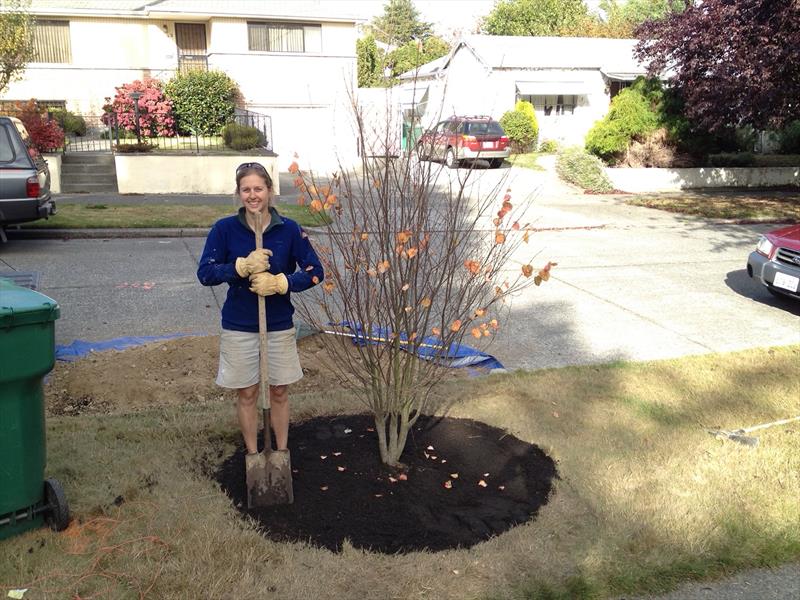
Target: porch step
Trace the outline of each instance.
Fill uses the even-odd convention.
[[[62,160],[61,193],[98,192],[105,192],[116,193],[118,189],[114,156],[108,152],[67,152]]]

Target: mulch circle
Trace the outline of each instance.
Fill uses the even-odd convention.
[[[374,421],[370,415],[345,415],[334,417],[320,417],[292,425],[289,436],[293,475],[294,504],[247,510],[243,444],[222,464],[215,477],[237,508],[260,523],[265,536],[276,541],[303,541],[338,552],[346,538],[353,547],[386,553],[467,548],[536,517],[538,509],[548,501],[553,479],[558,476],[554,461],[538,448],[499,429],[468,419],[422,416],[414,426],[401,459],[405,468],[396,471],[380,463]]]

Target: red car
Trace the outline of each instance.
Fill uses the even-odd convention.
[[[488,161],[492,168],[498,168],[510,154],[510,142],[499,122],[487,116],[454,116],[439,123],[433,128],[422,135],[417,145],[420,158],[424,160],[443,159],[448,168],[456,168],[464,160],[482,159]]]
[[[770,293],[800,299],[800,225],[796,224],[777,229],[764,234],[760,239],[755,249],[749,256],[747,264],[747,271],[749,276],[761,282]]]

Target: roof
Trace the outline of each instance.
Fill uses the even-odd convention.
[[[123,17],[137,16],[155,18],[197,16],[211,17],[216,16],[286,20],[287,19],[321,21],[358,22],[363,20],[361,3],[355,0],[245,0],[31,0],[30,10],[33,14],[56,15],[116,16]]]
[[[417,77],[430,77],[445,70],[455,54],[460,51],[470,51],[480,63],[491,69],[595,69],[617,74],[624,74],[626,79],[645,74],[645,67],[638,62],[633,55],[633,49],[638,40],[628,39],[562,37],[467,35],[458,40],[449,55],[422,66]],[[415,72],[404,73],[402,79],[414,78]]]

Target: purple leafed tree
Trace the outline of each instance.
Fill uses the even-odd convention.
[[[670,14],[663,20],[644,23],[636,32],[640,40],[635,49],[636,57],[648,66],[649,74],[655,76],[666,74],[670,84],[678,90],[685,101],[686,116],[699,125],[713,131],[729,126],[748,124],[758,129],[780,128],[788,122],[800,118],[800,2],[796,0],[704,0],[690,4],[684,12]]]

